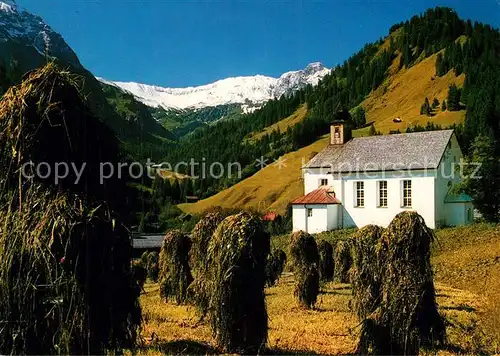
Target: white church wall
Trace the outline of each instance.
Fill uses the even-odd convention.
[[[307,232],[311,234],[329,230],[328,229],[328,223],[329,219],[328,212],[328,205],[324,204],[315,204],[311,205],[294,205],[292,209],[292,215],[293,231],[297,231],[302,230]],[[308,216],[307,209],[312,209],[312,216]]]
[[[467,208],[472,207],[472,203],[462,203],[462,207],[445,205],[445,198],[451,187],[462,179],[455,168],[463,157],[456,136],[452,135],[450,143],[443,156],[438,169],[384,172],[368,172],[364,174],[329,174],[329,168],[304,168],[303,173],[305,195],[320,187],[321,179],[327,179],[327,185],[333,188],[336,197],[343,203],[335,209],[335,205],[325,207],[326,215],[322,221],[323,212],[318,211],[312,219],[306,217],[307,211],[303,210],[302,226],[307,225],[308,229],[318,231],[330,230],[334,228],[355,226],[360,227],[370,224],[387,226],[398,213],[407,210],[417,211],[425,220],[429,227],[434,228],[444,225],[460,225],[469,222],[467,214]],[[408,179],[412,181],[412,207],[402,207],[402,200],[403,194],[402,181]],[[365,198],[364,207],[355,207],[355,181],[364,181]],[[379,190],[378,183],[381,180],[387,180],[388,207],[379,207]],[[310,222],[316,227],[308,227]],[[336,218],[338,223],[334,224]]]
[[[429,227],[434,228],[435,224],[434,199],[434,183],[433,170],[425,172],[423,171],[399,172],[387,172],[383,175],[380,173],[370,173],[370,177],[364,176],[356,177],[355,175],[343,176],[343,198],[344,212],[343,223],[344,227],[348,227],[352,226],[361,227],[370,224],[374,224],[386,227],[398,213],[407,210],[413,210],[418,212],[424,219]],[[412,202],[411,207],[402,207],[403,189],[403,180],[411,180],[412,188]],[[379,189],[378,182],[383,180],[387,181],[387,207],[379,207]],[[364,181],[364,207],[356,207],[356,181]]]
[[[340,193],[341,189],[341,185],[339,180],[335,179],[333,175],[328,173],[329,169],[325,168],[308,168],[304,170],[304,194],[307,194],[319,188],[321,179],[328,179],[328,186],[332,187],[338,199],[341,199]]]
[[[446,203],[444,209],[446,213],[446,225],[453,226],[460,226],[469,224],[472,222],[473,214],[473,207],[471,202],[455,202],[451,203]]]
[[[292,220],[293,232],[303,230],[301,231],[306,231],[306,208],[302,205],[293,205],[292,210]]]
[[[330,204],[328,205],[327,206],[327,229],[328,231],[336,229],[340,227],[341,223],[339,217],[339,210],[343,207],[339,204]]]
[[[328,230],[327,222],[328,224],[328,212],[327,205],[314,205],[306,205],[306,208],[312,209],[312,216],[307,217],[307,224],[306,222],[307,229],[306,231],[311,234],[320,232]]]
[[[435,209],[436,223],[437,227],[445,225],[450,226],[456,225],[449,219],[455,220],[454,214],[450,214],[447,210],[447,207],[445,203],[445,199],[452,186],[458,183],[461,179],[459,170],[457,170],[459,163],[463,156],[455,135],[452,135],[449,145],[444,153],[439,166],[436,171],[435,196]]]

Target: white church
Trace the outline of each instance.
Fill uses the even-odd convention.
[[[293,223],[293,231],[301,230],[311,233],[315,233],[348,227],[360,227],[370,224],[374,224],[386,227],[397,213],[407,210],[416,211],[422,216],[429,227],[453,226],[469,224],[473,219],[473,207],[471,198],[465,194],[455,195],[450,191],[453,185],[460,181],[459,163],[462,158],[462,153],[453,130],[444,130],[355,138],[351,139],[351,131],[344,122],[336,121],[331,124],[330,143],[325,148],[302,167],[303,173],[305,195],[292,201]]]

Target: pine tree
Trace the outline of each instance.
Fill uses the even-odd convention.
[[[456,111],[460,110],[460,104],[461,90],[454,84],[453,84],[449,86],[449,88],[447,102],[447,106],[449,111]]]
[[[181,199],[181,189],[179,183],[177,179],[174,179],[171,186],[171,192],[172,200],[175,202],[179,202]]]
[[[412,52],[410,46],[408,42],[408,38],[406,38],[403,49],[403,59],[402,64],[407,68],[409,68],[412,61]]]
[[[443,112],[447,110],[446,100],[443,100],[442,104],[441,109]]]
[[[437,77],[438,76],[442,76],[447,73],[446,72],[445,63],[443,57],[441,53],[438,53],[436,60],[436,65],[435,63]]]
[[[192,196],[193,194],[193,183],[191,178],[188,178],[184,180],[183,198],[182,200],[185,200],[185,197],[188,196]]]
[[[171,198],[171,186],[170,181],[169,179],[165,179],[163,180],[162,189],[162,197],[166,200],[170,198]]]
[[[434,97],[432,105],[432,109],[436,109],[439,105],[440,104],[439,100],[435,97]]]
[[[468,194],[473,198],[475,206],[487,221],[496,222],[500,218],[499,214],[500,210],[500,181],[498,178],[500,175],[500,163],[498,159],[498,144],[491,135],[485,135],[481,134],[476,137],[471,147],[472,153],[464,167],[464,175],[462,183],[458,186],[458,190],[462,191]],[[476,173],[477,167],[479,169]]]
[[[420,114],[423,115],[431,116],[431,106],[430,106],[428,98],[426,96],[425,101],[421,106],[420,110]]]
[[[352,117],[352,119],[356,128],[360,128],[364,126],[366,123],[366,116],[365,111],[363,107],[359,106],[354,111]]]

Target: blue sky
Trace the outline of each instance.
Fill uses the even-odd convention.
[[[120,81],[133,81],[164,86],[177,87],[206,84],[225,77],[260,74],[278,76],[286,71],[304,68],[309,62],[320,61],[330,67],[342,62],[365,44],[386,35],[390,26],[438,4],[455,8],[461,17],[484,22],[500,28],[500,0],[454,0],[432,1],[415,0],[341,1],[258,0],[254,1],[148,0],[17,0],[18,4],[39,15],[56,31],[61,34],[78,55],[83,65],[97,76]]]

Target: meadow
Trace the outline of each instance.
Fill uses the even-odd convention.
[[[476,224],[466,227],[440,229],[436,231],[436,239],[433,245],[432,263],[434,268],[439,310],[446,320],[448,343],[437,353],[442,355],[461,354],[492,354],[500,352],[500,290],[499,286],[500,266],[500,226],[488,224]],[[293,295],[294,276],[285,271],[277,285],[266,289],[266,299],[269,321],[268,354],[349,354],[354,351],[359,331],[359,322],[350,307],[351,293],[349,284],[327,283],[322,286],[318,302],[313,310],[306,310],[299,307]],[[171,303],[166,304],[160,299],[158,284],[146,283],[141,299],[143,314],[142,345],[137,353],[146,355],[167,354],[217,354],[208,323],[197,315],[193,307]],[[320,234],[315,238],[333,241],[347,237],[355,231],[351,229]],[[272,248],[286,247],[287,235],[272,237]]]

